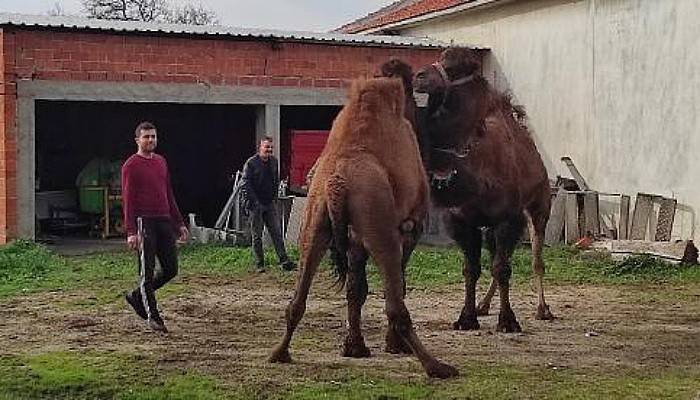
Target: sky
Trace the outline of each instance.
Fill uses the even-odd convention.
[[[393,0],[254,0],[201,0],[202,4],[216,13],[222,25],[238,27],[326,32],[365,15],[393,2]],[[67,14],[81,15],[82,11],[81,0],[0,0],[0,12],[5,12],[46,15],[50,9],[54,8],[54,3],[59,3]],[[170,0],[182,2],[186,0]]]

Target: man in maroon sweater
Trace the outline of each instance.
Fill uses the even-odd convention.
[[[127,243],[130,248],[135,250],[139,249],[143,239],[143,258],[139,253],[139,269],[140,275],[139,286],[124,297],[138,315],[145,320],[153,330],[166,334],[167,330],[159,313],[154,292],[177,275],[178,266],[176,246],[176,239],[183,242],[187,240],[188,234],[173,194],[166,160],[154,152],[157,144],[157,129],[151,122],[141,122],[135,130],[135,139],[138,149],[137,153],[131,156],[123,165],[121,174],[124,223],[127,233]],[[143,238],[137,234],[137,221],[140,217],[143,228]],[[159,259],[160,269],[155,270],[155,257]]]

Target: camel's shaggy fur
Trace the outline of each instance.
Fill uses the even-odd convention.
[[[362,245],[377,264],[383,279],[389,330],[417,356],[430,376],[447,377],[457,375],[455,369],[436,360],[423,346],[413,330],[411,319],[403,300],[403,282],[402,265],[405,243],[413,238],[413,232],[424,219],[428,204],[428,187],[421,161],[417,140],[409,122],[404,117],[404,87],[398,79],[378,78],[369,80],[357,80],[351,87],[346,105],[335,120],[310,187],[300,235],[300,265],[296,293],[287,310],[287,330],[282,343],[272,352],[271,361],[285,362],[290,360],[288,348],[293,333],[304,312],[309,287],[332,234],[336,241],[348,239],[348,226],[352,226],[354,241]],[[348,289],[348,310],[349,332],[345,342],[344,355],[360,357],[370,355],[360,331],[360,310],[367,295]],[[340,249],[347,244],[337,243]]]

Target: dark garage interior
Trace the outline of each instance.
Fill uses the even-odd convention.
[[[191,104],[52,101],[36,101],[35,147],[36,157],[36,207],[38,235],[104,234],[104,208],[111,209],[111,234],[119,235],[120,217],[114,218],[114,214],[120,212],[118,174],[122,162],[135,152],[134,129],[139,122],[145,120],[153,122],[158,128],[158,152],[167,158],[176,199],[184,217],[189,213],[197,213],[199,223],[212,227],[229,195],[233,184],[232,176],[255,150],[255,105],[213,105]],[[100,204],[105,194],[88,190],[95,186],[110,186],[111,204],[107,207]]]

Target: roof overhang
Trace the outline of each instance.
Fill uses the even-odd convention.
[[[9,26],[24,28],[93,31],[126,34],[145,34],[187,36],[226,39],[283,41],[335,45],[388,47],[439,48],[448,47],[447,43],[427,38],[418,38],[403,36],[396,36],[364,34],[319,33],[314,32],[240,28],[221,26],[207,26],[153,23],[130,21],[101,20],[76,17],[30,15],[7,13],[0,13],[0,27]]]

